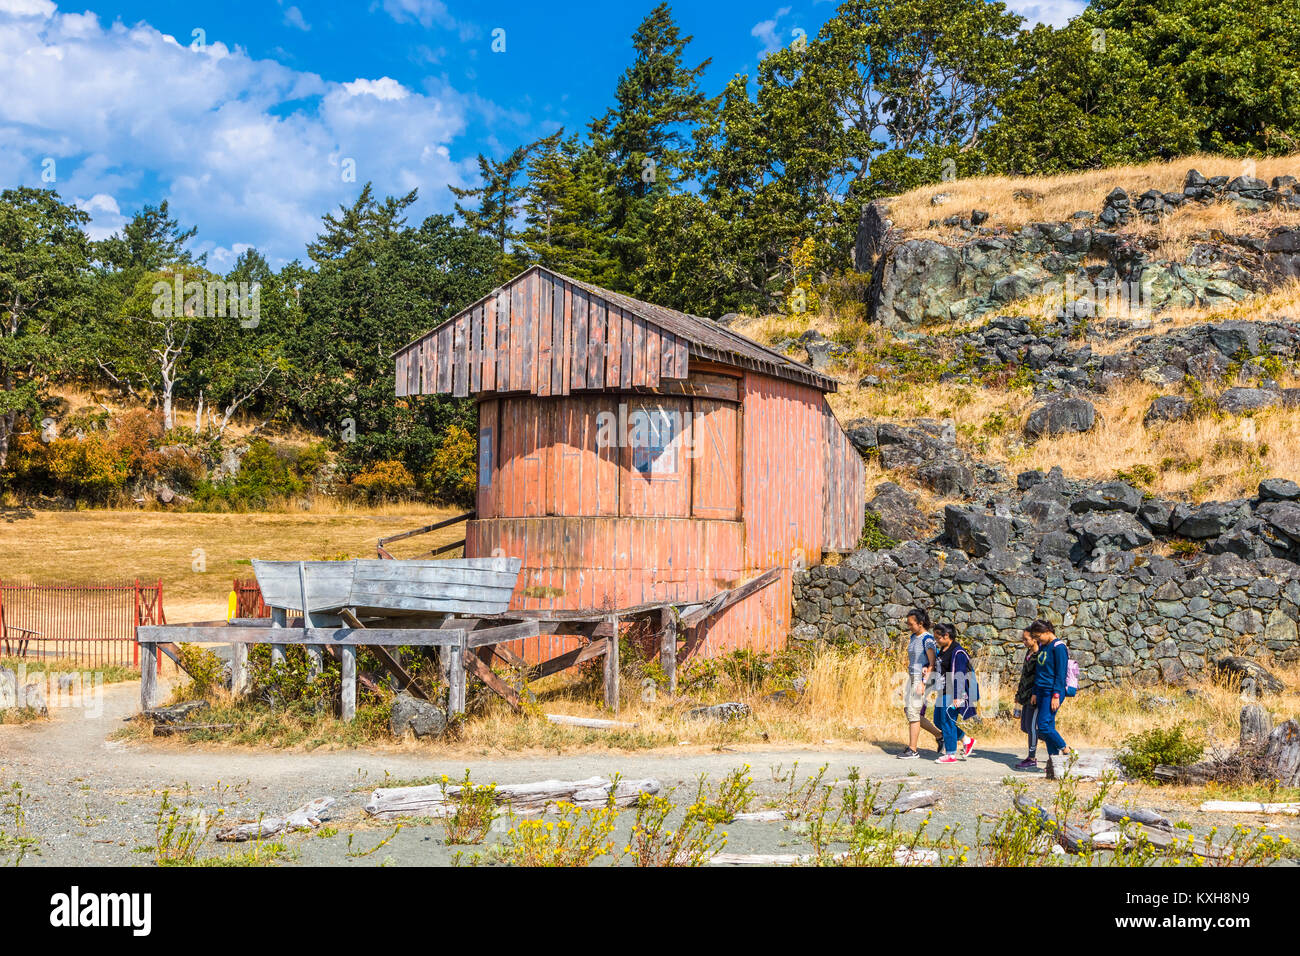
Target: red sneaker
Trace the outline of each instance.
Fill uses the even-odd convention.
[[[967,736],[964,745],[964,756],[969,756],[972,752],[976,743],[976,739],[972,736]]]
[[[936,763],[944,763],[944,764],[961,762],[955,754],[945,754],[937,759]]]

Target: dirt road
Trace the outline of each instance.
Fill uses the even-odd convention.
[[[156,820],[163,791],[170,791],[172,801],[213,813],[223,808],[226,819],[247,819],[288,811],[320,795],[338,798],[327,824],[339,832],[328,839],[305,833],[287,838],[286,863],[353,865],[447,863],[455,849],[444,846],[440,824],[408,824],[375,854],[358,855],[392,833],[394,825],[371,822],[361,809],[375,787],[446,774],[458,778],[468,769],[476,782],[517,783],[551,778],[576,779],[598,776],[652,777],[691,796],[701,773],[716,781],[733,768],[750,765],[756,796],[752,809],[775,805],[790,783],[776,780],[776,767],[787,773],[797,762],[800,783],[825,764],[827,782],[845,778],[853,766],[872,781],[887,781],[887,790],[936,789],[944,798],[930,826],[956,825],[973,838],[981,813],[996,814],[1009,804],[1008,776],[1020,753],[1003,750],[981,751],[958,765],[936,765],[931,758],[903,762],[875,747],[860,751],[799,748],[681,753],[672,751],[588,753],[521,757],[447,757],[365,750],[292,752],[183,748],[175,745],[126,743],[107,739],[139,705],[136,683],[104,687],[102,713],[96,718],[73,708],[55,708],[50,720],[19,726],[0,726],[0,785],[5,788],[0,827],[14,833],[15,783],[20,785],[26,831],[39,840],[38,851],[25,857],[24,864],[148,865],[156,842]],[[790,853],[807,849],[799,824],[790,822],[736,822],[728,825],[728,853]],[[1046,798],[1054,785],[1030,775],[1030,790]],[[208,840],[202,854],[223,857],[232,847]],[[630,827],[630,814],[624,813],[619,830]],[[907,825],[919,825],[922,815],[911,815]]]

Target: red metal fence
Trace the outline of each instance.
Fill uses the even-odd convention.
[[[0,582],[0,651],[52,659],[70,659],[92,667],[115,665],[138,666],[138,646],[135,641],[135,627],[144,624],[165,624],[162,581],[145,585],[138,580],[125,584],[53,585]]]

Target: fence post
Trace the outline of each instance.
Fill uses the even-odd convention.
[[[137,577],[134,582],[133,586],[134,606],[134,615],[135,625],[138,627],[140,623],[140,614],[139,581]],[[140,668],[139,645],[138,640],[133,646],[133,666]]]

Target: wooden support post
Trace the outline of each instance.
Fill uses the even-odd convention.
[[[153,709],[158,703],[158,678],[156,644],[147,643],[140,646],[141,690],[141,709],[147,711]]]
[[[466,704],[466,689],[467,677],[465,657],[467,653],[465,640],[463,636],[460,643],[444,648],[448,665],[448,715],[452,716],[464,713]]]
[[[320,646],[308,645],[305,649],[308,662],[308,680],[314,683],[323,671],[323,652]],[[305,568],[305,563],[300,561],[299,566],[300,600],[303,618],[303,626],[310,629],[313,625],[307,591]]]
[[[619,707],[619,657],[618,648],[619,634],[618,619],[615,615],[609,619],[613,627],[613,634],[605,639],[607,643],[607,649],[604,662],[604,689],[605,707],[613,713],[617,715]]]
[[[674,697],[676,693],[677,635],[676,615],[672,607],[668,606],[662,609],[660,613],[661,630],[660,635],[660,665],[666,677],[669,696]]]
[[[286,649],[284,643],[273,643],[271,645],[271,666],[282,665],[286,662]],[[282,608],[273,608],[271,617],[273,629],[286,627],[286,611]]]
[[[348,723],[356,717],[357,688],[356,646],[350,645],[339,646],[341,669],[341,719]]]
[[[248,659],[249,645],[244,643],[233,643],[231,647],[232,656],[231,673],[231,692],[234,697],[240,697],[246,694],[249,689],[250,675],[248,665]]]

